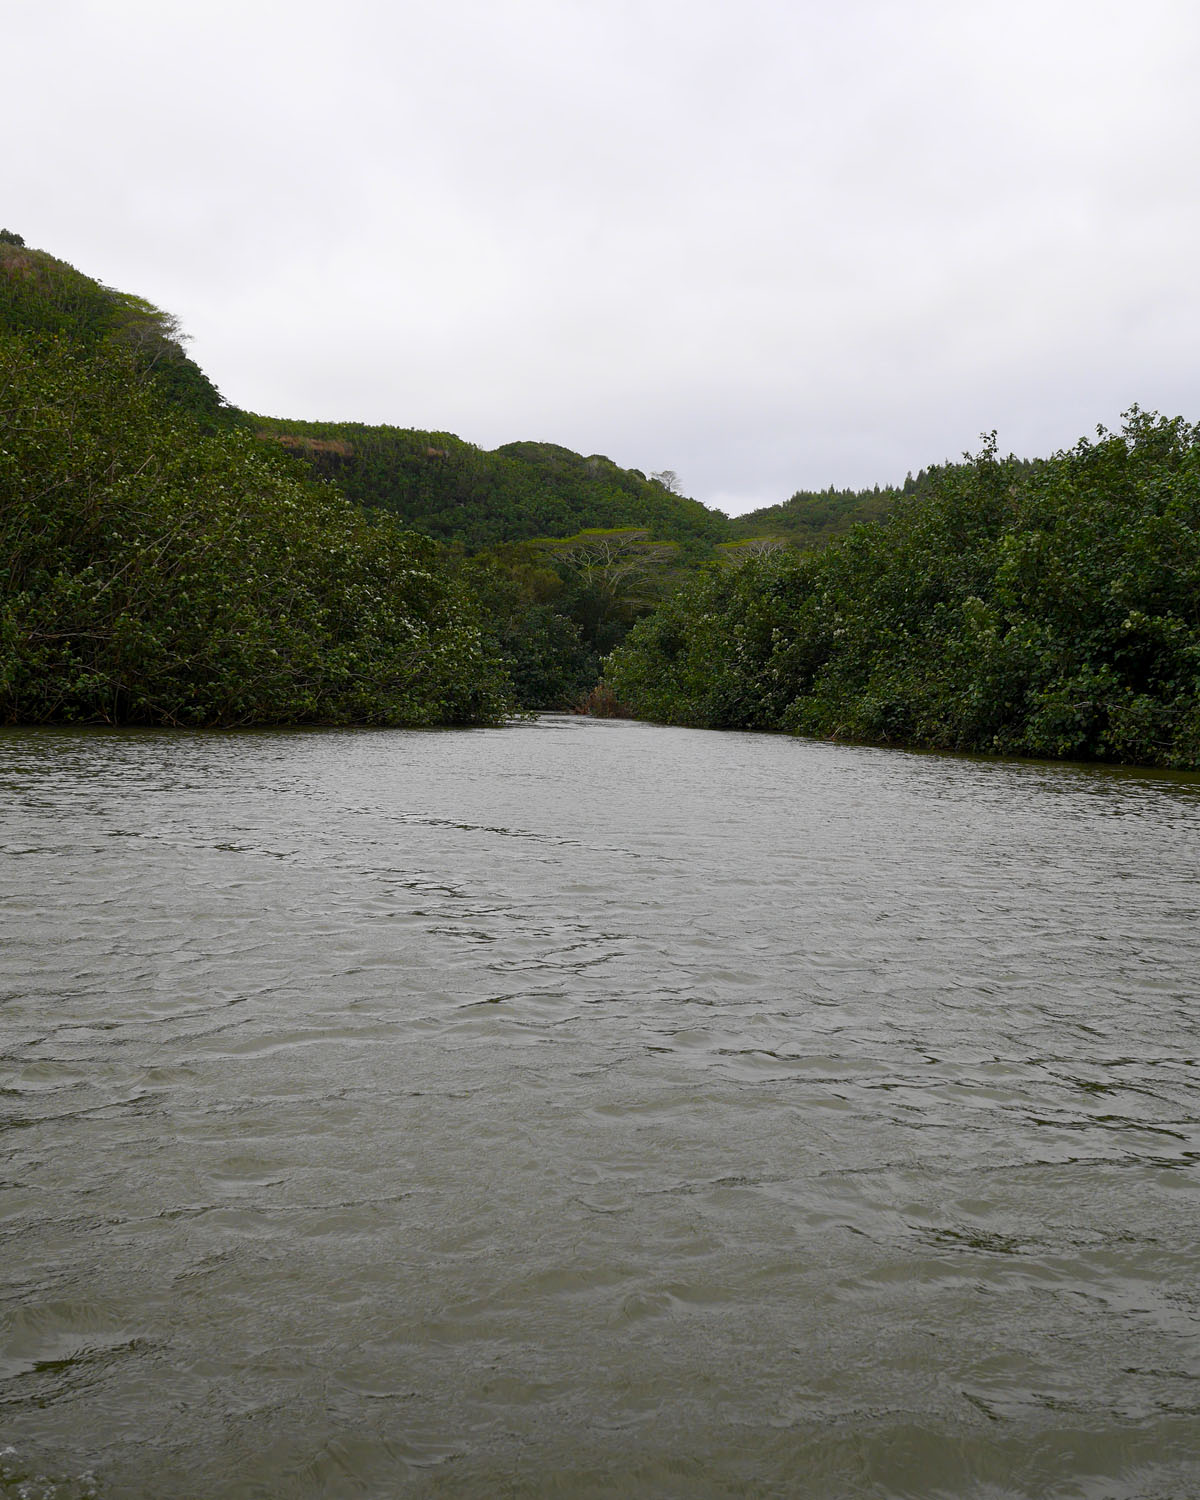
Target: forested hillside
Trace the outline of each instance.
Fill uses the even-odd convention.
[[[826,737],[976,751],[1200,768],[1200,427],[1131,410],[1123,430],[1037,462],[999,458],[992,442],[974,460],[925,470],[899,488],[808,492],[732,523],[655,478],[549,444],[511,443],[489,453],[446,433],[255,418],[232,409],[184,350],[175,320],[138,296],[114,291],[0,230],[0,721],[219,725],[262,723],[496,723],[513,709],[597,704],[676,724],[785,730]]]
[[[816,736],[988,752],[1200,768],[1200,428],[1134,410],[1122,430],[1035,464],[1000,459],[990,445],[972,462],[933,471],[926,494],[902,498],[882,522],[859,526],[820,553],[776,555],[697,580],[640,623],[608,661],[606,681],[630,711],[649,718],[692,725],[792,730]]]
[[[352,500],[398,515],[406,524],[440,540],[458,543],[469,550],[541,537],[564,537],[592,528],[642,527],[659,539],[677,542],[693,556],[709,555],[713,545],[731,538],[728,518],[600,455],[586,457],[550,443],[513,442],[488,452],[451,434],[345,422],[302,422],[252,416],[255,431],[307,459],[318,475],[335,481]]]
[[[830,488],[824,491],[797,491],[787,501],[733,518],[730,524],[733,537],[738,540],[767,536],[799,549],[816,549],[843,534],[854,524],[882,519],[905,491],[891,487],[876,487],[860,491]]]
[[[199,725],[289,722],[412,724],[496,722],[509,710],[510,691],[503,665],[486,643],[473,603],[433,543],[352,505],[330,487],[313,483],[283,451],[266,447],[229,415],[212,385],[181,351],[171,320],[142,300],[106,288],[6,233],[0,247],[0,721]]]
[[[205,429],[233,425],[238,418],[203,371],[186,355],[176,319],[139,296],[110,289],[47,253],[26,248],[20,237],[7,230],[0,235],[0,332],[56,339],[96,354],[110,353],[127,355],[128,363],[177,409],[182,409]]]
[[[453,549],[463,584],[479,606],[489,641],[505,660],[518,705],[529,708],[571,708],[586,700],[600,677],[602,660],[689,572],[716,559],[733,534],[727,517],[675,492],[670,483],[622,468],[600,454],[586,457],[550,443],[514,442],[488,452],[451,434],[350,423],[315,423],[252,417],[247,422],[265,443],[290,452],[373,514],[386,513]]]
[[[232,409],[184,350],[175,320],[140,297],[115,291],[5,231],[0,236],[0,427],[0,541],[6,549],[0,644],[0,719],[10,722],[54,720],[181,723],[494,721],[511,707],[571,707],[596,685],[603,655],[729,533],[726,518],[600,456],[585,458],[553,445],[515,443],[490,454],[452,436],[350,424],[271,423]]]
[[[740,539],[769,536],[801,550],[818,549],[846,533],[855,525],[884,519],[903,499],[930,494],[937,469],[922,468],[916,476],[909,474],[901,486],[876,486],[861,490],[828,488],[822,491],[799,490],[779,505],[762,508],[733,519],[730,524],[734,537]],[[1029,468],[1028,461],[1013,459],[1008,462],[1020,468]]]

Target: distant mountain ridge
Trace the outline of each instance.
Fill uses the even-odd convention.
[[[844,534],[855,524],[878,521],[888,514],[903,495],[923,492],[927,486],[927,474],[923,469],[915,481],[910,474],[902,487],[873,487],[860,490],[828,488],[822,491],[798,490],[786,501],[732,519],[731,526],[736,539],[771,536],[804,550],[822,547],[835,538]]]
[[[915,478],[910,472],[901,486],[875,486],[858,490],[829,487],[823,491],[801,490],[782,503],[762,508],[732,519],[731,527],[736,540],[770,536],[801,550],[815,550],[844,535],[855,525],[880,521],[892,513],[903,499],[926,497],[933,492],[943,465],[921,469]],[[1027,472],[1032,466],[1027,460],[1012,460],[1018,472]]]
[[[460,544],[469,550],[544,537],[565,537],[589,528],[645,527],[658,539],[674,541],[695,558],[733,537],[728,518],[637,470],[623,469],[602,454],[584,456],[553,443],[513,441],[489,452],[450,433],[348,422],[314,422],[252,416],[248,420],[260,437],[276,442],[307,460],[318,476],[335,481],[356,502],[393,513],[410,526],[440,540]]]
[[[0,330],[68,337],[88,347],[128,349],[168,399],[210,428],[239,425],[284,448],[358,504],[393,514],[413,530],[471,551],[544,537],[566,537],[590,528],[644,527],[657,539],[678,543],[688,561],[738,554],[736,544],[765,537],[799,549],[819,548],[857,523],[882,519],[902,495],[924,492],[925,472],[899,486],[858,490],[797,491],[787,501],[732,519],[637,469],[624,469],[603,454],[582,455],[552,442],[512,441],[489,451],[451,433],[354,422],[303,421],[249,414],[227,403],[211,379],[187,353],[177,319],[141,297],[112,289],[46,252],[26,247],[18,234],[0,230]]]

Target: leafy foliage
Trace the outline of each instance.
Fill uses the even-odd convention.
[[[910,472],[901,486],[875,486],[861,490],[828,488],[822,491],[798,490],[785,502],[742,515],[730,522],[735,543],[764,545],[772,542],[806,550],[818,549],[849,532],[853,526],[883,519],[902,502],[930,494],[936,482],[940,468],[920,469],[915,478]],[[1010,458],[1008,463],[1021,471],[1031,468],[1029,461]]]
[[[998,459],[991,441],[974,461],[932,471],[926,494],[901,498],[884,522],[860,526],[821,553],[767,557],[699,580],[638,625],[608,663],[605,679],[621,701],[643,716],[681,723],[788,729],[816,735],[964,750],[1191,767],[1200,766],[1200,428],[1132,409],[1120,435],[1106,433],[1037,464]]]
[[[644,527],[662,539],[676,541],[692,556],[707,555],[714,544],[728,539],[730,523],[724,515],[672,492],[666,484],[623,469],[601,454],[586,457],[549,443],[513,442],[489,453],[450,434],[353,423],[311,423],[256,417],[251,420],[257,432],[305,458],[319,476],[334,480],[348,496],[359,503],[394,513],[415,529],[475,552],[485,547],[549,536],[564,537],[588,528]]]
[[[734,541],[745,541],[770,537],[802,549],[818,548],[844,534],[854,525],[883,518],[905,493],[920,493],[926,488],[926,474],[923,470],[917,481],[909,476],[904,489],[892,487],[859,490],[830,488],[823,491],[797,491],[787,501],[733,518],[731,525]]]
[[[226,406],[215,386],[185,353],[177,320],[142,298],[110,289],[44,252],[25,248],[20,236],[0,237],[0,331],[55,335],[95,350],[127,349],[139,373],[149,375],[169,399],[207,427],[228,426],[239,420],[236,412]]]
[[[512,443],[488,453],[452,435],[359,424],[290,422],[254,417],[254,431],[296,455],[362,505],[399,516],[405,524],[446,542],[460,552],[463,580],[479,601],[491,641],[507,662],[519,705],[529,708],[570,708],[597,684],[602,658],[622,640],[631,626],[730,534],[728,518],[676,493],[671,471],[650,480],[597,454],[587,458],[552,444]]]
[[[677,563],[681,550],[675,543],[654,542],[644,528],[589,529],[567,538],[544,538],[485,550],[462,562],[463,582],[480,603],[494,643],[507,661],[519,705],[528,708],[572,708],[584,699],[598,682],[603,657],[623,640],[632,625],[671,592],[682,575]]]
[[[0,545],[5,559],[0,607],[0,719],[9,722],[53,721],[206,725],[287,722],[410,724],[496,722],[507,709],[507,683],[465,600],[429,541],[403,532],[387,517],[370,518],[330,489],[302,479],[291,462],[241,430],[209,428],[168,396],[135,346],[105,337],[75,343],[49,334],[0,332]]]
[[[672,471],[650,477],[549,444],[511,443],[489,454],[448,434],[250,418],[231,409],[184,351],[176,321],[143,299],[105,287],[2,230],[0,244],[0,720],[207,725],[274,722],[495,723],[511,708],[575,705],[695,725],[749,727],[957,749],[1200,767],[1200,428],[1131,410],[1122,429],[1035,464],[997,457],[993,441],[971,462],[928,470],[893,490],[806,492],[734,523],[679,494]]]

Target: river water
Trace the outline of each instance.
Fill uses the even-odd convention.
[[[1172,1497],[1200,1496],[1200,777],[932,756],[550,716],[492,732],[4,732],[0,737],[0,1496],[60,1500],[338,1500],[342,1497]]]

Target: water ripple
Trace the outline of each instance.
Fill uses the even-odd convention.
[[[1,733],[0,1121],[6,1152],[0,1209],[1,1495],[75,1500],[430,1495],[1091,1496],[1200,1496],[1196,1185],[1199,1166],[1200,778],[949,758],[551,718],[493,733]]]

